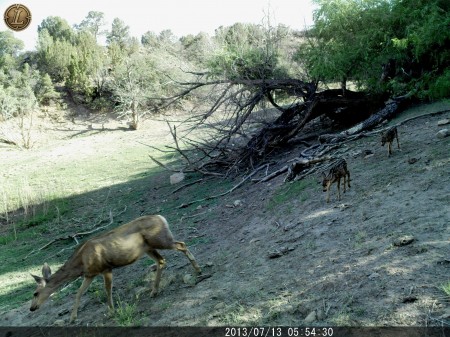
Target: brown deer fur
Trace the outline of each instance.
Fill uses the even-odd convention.
[[[340,181],[342,177],[344,180],[344,194],[346,190],[346,177],[347,179],[347,184],[350,189],[350,173],[347,168],[347,164],[344,159],[340,159],[335,162],[331,166],[328,174],[322,173],[323,177],[323,181],[322,183],[324,192],[327,192],[327,196],[326,201],[329,202],[330,194],[329,189],[330,191],[331,185],[335,182],[337,182],[338,196],[338,200],[340,200]]]
[[[175,241],[165,218],[159,215],[150,215],[141,217],[121,226],[90,239],[78,247],[66,263],[56,272],[52,276],[49,266],[45,263],[42,269],[43,277],[32,275],[38,284],[29,310],[33,311],[39,308],[48,298],[54,292],[63,285],[79,277],[84,276],[83,282],[77,293],[70,320],[72,323],[76,318],[81,296],[91,283],[94,277],[101,274],[103,276],[109,309],[114,310],[112,295],[112,270],[133,263],[146,253],[156,262],[156,275],[150,296],[157,295],[162,269],[166,262],[156,249],[164,249],[177,250],[183,252],[187,257],[196,271],[200,274],[201,270],[194,257],[183,242]]]
[[[397,128],[394,126],[385,131],[382,135],[381,141],[381,145],[384,146],[387,142],[388,146],[388,155],[389,157],[392,153],[392,144],[395,138],[397,141],[398,149],[400,149],[399,141],[398,136]]]

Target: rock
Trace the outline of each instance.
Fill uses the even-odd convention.
[[[234,207],[238,207],[242,205],[242,201],[240,200],[235,200],[233,203]]]
[[[321,321],[325,319],[325,314],[323,310],[322,309],[318,309],[316,315],[317,313],[317,320]]]
[[[450,318],[450,308],[448,308],[443,312],[445,313],[438,318],[444,319],[446,319]]]
[[[438,265],[450,265],[450,259],[443,259],[436,262]]]
[[[304,318],[304,323],[307,324],[311,323],[317,320],[317,314],[315,309],[314,311],[313,311],[307,315],[305,319]]]
[[[437,137],[441,139],[446,137],[450,135],[450,133],[448,129],[443,129],[439,131],[436,135]]]
[[[220,302],[214,306],[214,310],[221,310],[225,308],[226,307],[225,304],[226,303]]]
[[[402,299],[402,303],[413,303],[417,301],[419,299],[415,296],[407,296]]]
[[[65,321],[62,319],[57,319],[59,320],[55,320],[53,324],[53,326],[59,327],[64,326],[65,326]]]
[[[185,274],[183,277],[183,282],[188,285],[192,286],[196,284],[196,278],[191,274]]]
[[[437,124],[439,126],[445,125],[450,123],[450,119],[442,119],[444,120],[439,120]]]
[[[405,236],[400,237],[394,240],[393,245],[398,247],[405,246],[412,243],[415,239],[413,236],[409,235],[405,235]]]
[[[417,162],[420,158],[416,158],[412,157],[413,158],[410,158],[406,161],[410,164],[413,164]]]
[[[170,176],[170,184],[173,185],[178,183],[184,180],[185,178],[185,176],[183,172],[179,172],[181,173],[175,173]]]
[[[368,276],[369,279],[373,279],[381,277],[380,276],[380,274],[379,274],[375,272]]]
[[[278,250],[270,252],[269,251],[268,258],[271,259],[277,258],[283,256],[283,252],[282,252]]]

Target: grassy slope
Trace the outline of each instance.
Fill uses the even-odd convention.
[[[153,139],[151,132],[143,131],[132,133],[115,131],[99,135],[85,134],[49,147],[25,152],[5,151],[7,160],[0,162],[0,183],[3,202],[0,232],[0,289],[0,310],[5,311],[19,306],[29,300],[34,287],[29,274],[38,272],[44,261],[56,267],[64,262],[72,250],[73,240],[59,241],[43,250],[29,254],[56,238],[108,224],[110,211],[116,216],[114,226],[142,214],[163,213],[170,221],[174,232],[195,232],[196,224],[195,218],[182,221],[182,229],[177,221],[197,209],[195,204],[186,209],[176,208],[183,203],[229,189],[233,182],[215,181],[196,185],[195,189],[183,190],[175,194],[170,193],[175,189],[168,182],[169,173],[163,171],[149,160],[147,155],[151,150],[135,141],[148,138],[160,143],[151,143],[159,147],[171,138],[164,134]],[[288,202],[294,198],[310,203],[312,193],[316,193],[315,182],[312,178],[294,184],[282,185],[267,195],[265,207],[272,219],[279,211],[285,216],[295,216],[297,209]],[[412,109],[398,118],[403,119],[419,114],[448,108],[447,102]],[[208,238],[192,236],[186,243],[193,245],[208,243]],[[355,245],[366,239],[368,234],[362,231],[355,233]],[[73,291],[74,286],[58,295],[62,298]],[[100,283],[92,291],[96,294],[102,292]],[[213,209],[218,200],[209,201],[209,208]],[[200,177],[193,175],[185,182],[194,181]],[[220,215],[213,212],[207,215],[210,219]],[[308,249],[316,249],[312,241]],[[161,158],[169,161],[177,158]]]

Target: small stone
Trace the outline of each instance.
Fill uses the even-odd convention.
[[[415,296],[407,296],[402,299],[402,303],[413,303],[417,301],[419,299]]]
[[[192,286],[196,284],[196,278],[191,274],[185,274],[183,277],[183,282],[188,285]]]
[[[446,137],[450,135],[450,133],[448,129],[443,129],[438,132],[437,132],[436,136],[441,139]]]
[[[317,313],[317,320],[321,321],[325,318],[325,314],[323,310],[322,309],[318,309],[316,315]]]
[[[271,259],[277,258],[283,256],[283,253],[281,251],[277,250],[275,251],[269,252],[268,256],[270,260]]]
[[[240,200],[235,200],[233,203],[234,207],[238,207],[242,205],[242,201]]]
[[[307,315],[305,319],[304,318],[304,323],[308,324],[313,322],[317,320],[317,315],[315,310],[313,311]]]
[[[62,327],[60,326],[65,326],[65,323],[63,319],[57,319],[59,320],[55,320],[53,324],[53,326]]]
[[[405,235],[405,236],[400,237],[394,240],[393,245],[398,247],[405,246],[412,243],[415,239],[413,236],[409,235]]]
[[[448,308],[443,312],[445,313],[438,318],[444,319],[446,319],[450,318],[450,308]]]
[[[380,274],[379,274],[375,272],[368,276],[369,279],[373,279],[381,277],[380,276]]]
[[[450,119],[442,119],[444,120],[439,120],[437,124],[439,126],[445,125],[450,123]]]
[[[185,176],[183,172],[178,172],[180,173],[175,173],[170,176],[170,184],[173,185],[178,183],[184,180],[185,178]]]
[[[226,307],[224,303],[222,302],[219,303],[214,306],[214,310],[220,310],[225,308]]]

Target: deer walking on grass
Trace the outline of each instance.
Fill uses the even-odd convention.
[[[322,184],[323,186],[323,192],[327,192],[327,196],[326,201],[328,204],[330,197],[330,188],[333,183],[337,182],[338,196],[339,201],[341,197],[340,192],[340,181],[342,177],[344,181],[344,194],[346,190],[346,181],[350,189],[350,173],[347,168],[347,162],[341,158],[331,164],[328,174],[325,174],[325,172],[322,172],[323,180]]]
[[[395,138],[397,141],[398,149],[400,149],[398,134],[396,126],[393,126],[388,129],[382,134],[381,141],[381,145],[384,146],[387,142],[388,146],[388,156],[391,156],[392,152],[392,144]]]
[[[162,270],[165,264],[164,258],[158,253],[157,249],[177,250],[183,252],[189,260],[197,273],[201,273],[200,267],[184,242],[175,241],[165,218],[159,215],[150,215],[141,217],[107,232],[90,239],[77,248],[73,254],[63,266],[53,274],[46,262],[42,269],[42,277],[32,275],[38,285],[33,297],[30,310],[35,311],[47,300],[49,296],[63,285],[79,277],[84,276],[83,282],[76,295],[70,319],[70,323],[76,320],[81,297],[96,276],[101,274],[104,279],[104,284],[107,295],[107,300],[110,311],[114,310],[112,295],[112,270],[133,263],[146,253],[156,262],[156,275],[150,296],[157,296]]]

